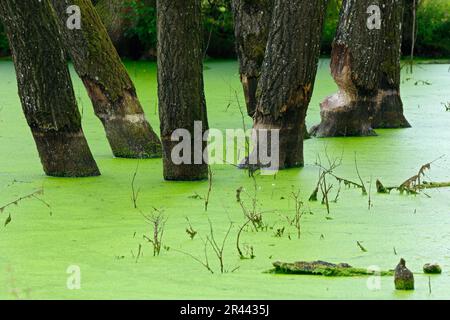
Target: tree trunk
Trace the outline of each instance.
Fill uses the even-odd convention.
[[[0,15],[6,28],[16,69],[19,93],[24,113],[33,134],[45,173],[50,176],[73,177],[95,176],[100,174],[84,136],[81,126],[81,119],[77,106],[69,73],[60,44],[56,18],[48,0],[1,0],[0,5]]]
[[[380,56],[382,59],[380,65],[380,78],[379,89],[377,97],[377,103],[374,110],[371,115],[373,128],[407,128],[411,126],[406,119],[403,112],[403,104],[400,95],[400,83],[401,79],[400,75],[401,69],[400,63],[401,55],[403,9],[404,0],[386,0],[385,5],[382,9],[383,22],[382,23],[384,33],[383,42],[385,45]]]
[[[109,143],[112,149],[114,156],[126,158],[152,158],[161,156],[161,147],[159,139],[145,118],[144,112],[137,96],[135,88],[101,21],[90,0],[51,0],[59,18],[59,24],[66,48],[73,61],[75,69],[82,80],[90,96],[96,115],[103,123]],[[76,5],[80,7],[81,13],[81,29],[71,30],[65,26],[69,15],[65,12],[70,5]]]
[[[303,144],[306,114],[313,90],[319,60],[321,35],[327,0],[276,0],[273,15],[271,28],[257,93],[259,97],[254,118],[254,128],[257,132],[261,130],[274,129],[279,130],[280,139],[279,144],[279,169],[304,166]]]
[[[161,125],[161,135],[163,150],[164,178],[168,180],[197,180],[206,179],[208,174],[207,165],[201,157],[206,144],[201,137],[194,138],[194,121],[201,121],[200,135],[202,135],[208,128],[205,97],[204,96],[202,39],[201,14],[201,0],[158,0],[158,83],[159,105]],[[179,164],[175,164],[172,158],[172,150],[179,143],[170,139],[176,129],[186,129],[191,135],[189,161]]]
[[[321,123],[311,129],[311,134],[318,137],[349,136],[361,136],[374,135],[371,125],[369,110],[375,108],[379,78],[380,53],[382,48],[382,33],[379,27],[373,26],[369,28],[367,24],[369,16],[367,12],[370,5],[376,5],[381,6],[381,1],[367,0],[344,0],[340,15],[340,20],[333,46],[331,58],[331,73],[339,89],[338,93],[326,98],[321,104]]]
[[[256,92],[263,62],[269,33],[273,8],[273,0],[232,0],[232,7],[234,18],[234,23],[236,43],[236,49],[240,66],[240,75],[246,101],[248,115],[253,118],[257,102]]]

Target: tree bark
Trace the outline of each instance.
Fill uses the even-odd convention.
[[[257,92],[258,102],[254,118],[254,128],[257,132],[261,130],[274,129],[279,130],[280,139],[279,144],[279,169],[304,166],[303,145],[306,112],[312,95],[319,60],[321,35],[327,0],[276,0],[273,15],[271,28]]]
[[[404,9],[404,0],[385,0],[385,5],[382,9],[382,29],[384,32],[383,40],[384,46],[381,54],[380,73],[379,85],[376,105],[371,115],[373,128],[407,128],[411,126],[404,116],[403,104],[400,94],[400,85],[401,79],[400,75],[401,69],[400,63],[401,55],[402,29],[402,24]]]
[[[351,136],[366,136],[375,134],[372,128],[369,111],[375,108],[378,90],[380,54],[382,47],[382,33],[380,29],[375,27],[371,30],[367,25],[369,16],[367,12],[370,5],[376,5],[381,6],[381,0],[344,0],[341,10],[339,24],[333,46],[331,58],[331,73],[339,89],[338,93],[326,98],[321,104],[321,123],[311,129],[311,134],[318,137]]]
[[[232,0],[232,7],[234,18],[234,23],[236,43],[236,49],[240,66],[240,75],[246,101],[248,116],[253,117],[256,107],[257,102],[256,91],[261,73],[261,69],[264,58],[271,22],[274,0]]]
[[[59,18],[59,25],[66,49],[73,61],[75,69],[82,80],[89,94],[96,114],[103,124],[108,140],[113,152],[114,156],[126,158],[152,158],[161,156],[161,149],[160,140],[146,119],[141,105],[136,93],[136,89],[111,41],[101,20],[90,0],[51,0]],[[81,29],[71,30],[65,26],[69,16],[66,11],[70,5],[76,5],[80,7],[81,13]]]
[[[194,139],[194,121],[201,121],[201,136],[208,128],[203,78],[203,64],[201,14],[201,0],[158,0],[157,8],[158,14],[158,88],[161,129],[161,135],[163,150],[164,178],[168,180],[197,180],[206,179],[208,175],[207,164],[199,157],[207,143],[202,141],[202,137]],[[186,129],[191,135],[191,146],[190,163],[175,164],[171,156],[173,148],[179,143],[171,140],[172,133],[178,129]],[[202,150],[195,149],[200,144]]]
[[[74,177],[95,176],[100,174],[84,136],[81,126],[81,119],[77,106],[69,73],[60,43],[57,26],[57,22],[48,0],[1,0],[0,5],[0,15],[8,34],[17,75],[19,93],[24,113],[35,141],[45,173],[50,176],[67,177]]]

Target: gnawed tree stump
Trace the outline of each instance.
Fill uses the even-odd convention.
[[[370,275],[391,276],[395,273],[392,271],[375,271],[363,268],[355,268],[346,263],[335,264],[318,260],[320,261],[306,262],[302,261],[291,263],[280,262],[278,261],[273,263],[274,268],[272,271],[273,273],[282,274],[313,275],[344,277],[359,276]]]

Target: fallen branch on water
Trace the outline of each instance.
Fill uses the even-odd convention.
[[[361,268],[355,268],[346,263],[335,264],[323,261],[306,262],[300,261],[302,262],[287,263],[278,261],[273,263],[274,269],[271,270],[272,273],[281,274],[311,275],[313,275],[340,277],[346,277],[370,275],[389,276],[394,275],[394,271],[377,271]]]
[[[394,190],[398,191],[402,194],[404,193],[417,195],[423,190],[428,189],[443,188],[450,187],[450,182],[431,182],[423,181],[421,177],[425,177],[425,172],[431,170],[431,165],[443,157],[442,155],[441,157],[429,163],[422,165],[417,174],[414,175],[397,187],[385,187],[381,181],[379,180],[376,181],[377,192],[383,194],[390,194]]]

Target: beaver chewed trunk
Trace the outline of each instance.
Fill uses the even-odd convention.
[[[311,129],[311,134],[318,137],[351,136],[366,136],[376,134],[372,130],[369,111],[375,108],[377,94],[378,78],[379,50],[381,43],[381,31],[374,26],[370,29],[367,23],[367,10],[371,4],[376,4],[380,1],[364,0],[344,0],[340,15],[340,20],[336,36],[333,45],[331,64],[332,75],[339,88],[339,92],[325,99],[321,106],[321,123]]]
[[[384,31],[383,41],[384,47],[381,55],[379,87],[377,97],[377,102],[375,108],[371,113],[373,128],[407,128],[411,126],[404,115],[403,104],[400,95],[400,66],[402,33],[402,24],[404,8],[402,0],[389,0],[382,9],[382,27]]]
[[[311,129],[311,134],[318,137],[351,136],[365,136],[376,135],[372,128],[400,128],[409,126],[403,114],[403,107],[400,96],[400,60],[401,26],[403,12],[401,0],[374,1],[370,0],[344,0],[340,15],[340,20],[332,51],[331,70],[334,79],[339,88],[339,92],[327,98],[321,105],[321,123]]]

